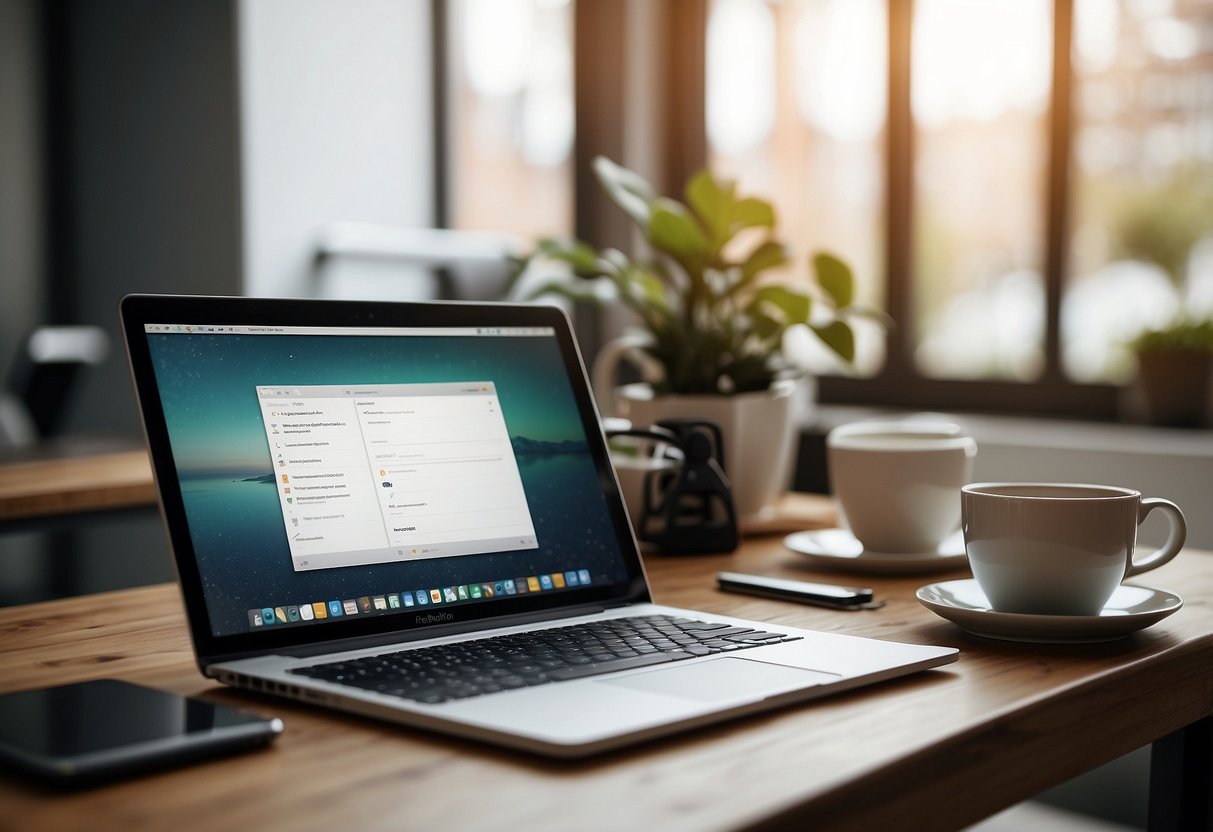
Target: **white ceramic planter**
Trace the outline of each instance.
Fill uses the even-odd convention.
[[[785,380],[765,391],[723,396],[701,395],[655,395],[649,384],[637,383],[616,388],[614,392],[614,414],[630,420],[638,428],[669,418],[700,418],[713,421],[720,426],[725,450],[725,470],[730,483],[738,516],[742,522],[760,519],[771,512],[776,500],[788,490],[796,454],[797,429],[805,400],[803,383]]]

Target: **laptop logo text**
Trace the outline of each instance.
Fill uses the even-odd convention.
[[[454,615],[448,612],[442,613],[432,613],[422,616],[421,615],[415,616],[415,622],[420,625],[424,625],[449,622],[454,620]]]

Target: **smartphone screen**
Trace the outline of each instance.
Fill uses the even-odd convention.
[[[280,719],[266,719],[200,700],[115,680],[98,680],[62,686],[0,695],[0,760],[8,766],[39,777],[62,781],[102,779],[264,745],[283,731]]]

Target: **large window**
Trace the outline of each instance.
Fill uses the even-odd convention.
[[[435,3],[445,21],[445,115],[446,223],[455,227],[512,231],[526,237],[569,230],[600,245],[632,246],[625,223],[597,192],[588,164],[600,152],[648,174],[663,192],[677,191],[689,173],[707,163],[737,181],[741,190],[772,198],[779,212],[780,234],[798,254],[787,275],[807,274],[805,258],[819,249],[838,253],[856,269],[859,301],[885,310],[896,323],[886,334],[875,327],[859,332],[857,372],[822,379],[824,400],[912,407],[974,408],[1115,418],[1134,365],[1125,343],[1140,330],[1184,315],[1213,316],[1213,4],[1203,0],[665,0],[661,3],[620,3],[613,0],[455,0]],[[579,317],[587,345],[608,333]]]
[[[1042,210],[1044,204],[1048,154],[1046,122],[1052,47],[1052,20],[1048,0],[917,0],[914,9],[911,49],[911,109],[914,119],[914,182],[912,255],[913,317],[901,324],[913,329],[914,365],[925,375],[946,378],[1005,378],[1031,381],[1043,371],[1044,329],[1044,264]]]
[[[706,120],[711,165],[749,191],[771,198],[779,208],[780,235],[792,245],[796,256],[791,273],[806,274],[809,253],[825,249],[846,258],[856,270],[859,300],[876,308],[884,305],[882,214],[882,151],[885,127],[887,26],[883,0],[796,0],[775,4],[754,0],[717,0],[712,4],[707,33],[706,84]],[[859,370],[870,375],[882,364],[884,343],[876,329],[863,329]]]
[[[572,158],[574,131],[572,23],[573,5],[570,0],[452,0],[440,10],[445,14],[447,59],[443,68],[446,75],[446,167],[448,171],[446,225],[471,230],[512,232],[526,238],[572,230]]]
[[[1185,0],[1146,3],[1123,0],[1079,0],[1074,5],[1073,72],[1072,218],[1068,247],[1069,261],[1062,312],[1063,357],[1066,370],[1075,379],[1124,381],[1134,368],[1123,343],[1143,327],[1164,325],[1178,314],[1213,315],[1213,5]]]
[[[897,322],[882,351],[868,349],[860,374],[876,378],[826,380],[826,398],[917,406],[980,407],[1115,417],[1117,389],[1134,371],[1124,343],[1143,327],[1213,311],[1213,22],[1213,5],[1192,0],[710,0],[706,39],[706,128],[710,163],[778,204],[784,236],[803,249],[833,249],[856,266],[863,300],[884,307]]]

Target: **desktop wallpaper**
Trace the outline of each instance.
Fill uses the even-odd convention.
[[[196,334],[148,334],[148,341],[215,636],[249,631],[248,610],[574,570],[588,570],[595,585],[626,580],[627,575],[555,337],[491,336],[218,335]],[[292,567],[256,385],[393,384],[493,380],[514,448],[540,548],[531,550],[296,572]]]

